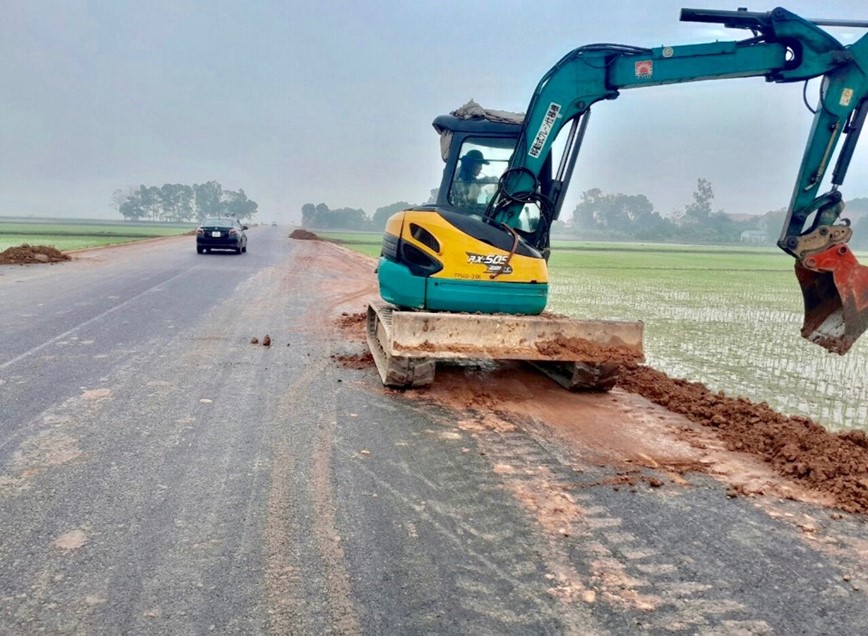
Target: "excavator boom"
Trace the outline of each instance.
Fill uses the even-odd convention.
[[[582,46],[567,55],[542,78],[529,104],[526,125],[516,144],[516,151],[484,216],[495,224],[515,225],[524,206],[530,202],[540,205],[545,220],[530,241],[540,251],[548,248],[550,222],[557,218],[561,201],[548,199],[540,189],[539,174],[558,132],[571,121],[588,117],[592,103],[617,98],[620,90],[682,82],[762,76],[769,82],[785,83],[822,78],[820,96],[778,246],[796,258],[796,273],[806,303],[802,336],[833,352],[845,353],[868,326],[868,270],[858,263],[846,244],[852,235],[848,220],[841,218],[844,205],[838,188],[843,182],[868,111],[868,34],[850,46],[844,46],[815,23],[783,9],[777,8],[768,13],[682,9],[681,20],[721,23],[728,27],[752,30],[754,37],[740,41],[642,49],[611,44]],[[820,188],[838,145],[844,136],[828,192],[820,194]],[[848,26],[868,27],[868,23],[848,22]]]

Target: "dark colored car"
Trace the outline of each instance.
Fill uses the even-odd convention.
[[[245,231],[249,226],[241,224],[237,219],[225,218],[210,218],[203,221],[196,231],[196,240],[197,252],[201,254],[215,250],[232,250],[239,254],[247,251],[247,237]]]

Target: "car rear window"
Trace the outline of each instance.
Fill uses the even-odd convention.
[[[207,219],[202,222],[202,226],[213,227],[234,227],[234,221],[230,219]]]

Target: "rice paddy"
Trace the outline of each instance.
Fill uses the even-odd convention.
[[[859,340],[845,357],[833,354],[800,337],[803,312],[801,293],[792,269],[793,260],[775,249],[744,250],[712,248],[675,253],[671,246],[611,247],[603,253],[578,248],[554,250],[551,260],[551,290],[549,310],[576,317],[644,321],[647,363],[673,376],[703,383],[712,390],[767,403],[778,412],[808,416],[835,430],[868,428],[868,339]]]
[[[23,244],[52,246],[61,251],[65,251],[123,243],[158,237],[183,234],[196,226],[189,224],[133,223],[120,221],[116,222],[108,221],[4,219],[0,221],[0,251]]]

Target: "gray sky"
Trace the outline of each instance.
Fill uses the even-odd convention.
[[[745,38],[750,32],[679,21],[680,7],[734,10],[746,3],[697,0],[520,1],[422,0],[288,2],[284,1],[154,0],[149,2],[61,0],[0,0],[0,215],[120,218],[111,208],[111,192],[127,186],[218,181],[227,189],[242,189],[259,204],[262,220],[298,221],[303,203],[362,208],[371,216],[378,207],[398,201],[422,202],[439,182],[442,166],[432,120],[472,99],[489,108],[523,112],[540,77],[565,54],[583,43],[610,42],[648,47]],[[596,105],[563,214],[568,218],[582,191],[599,186],[605,193],[645,194],[663,215],[688,204],[699,177],[710,180],[716,195],[712,207],[732,213],[762,213],[788,204],[812,117],[802,104],[802,84],[767,84],[760,77],[624,91],[618,100]],[[805,18],[868,19],[865,0],[795,0],[783,6]],[[863,138],[842,190],[846,199],[868,196],[868,139]],[[838,28],[829,31],[846,45],[864,31]],[[777,4],[748,4],[750,11],[769,11]],[[808,84],[810,102],[815,104],[819,81]]]

